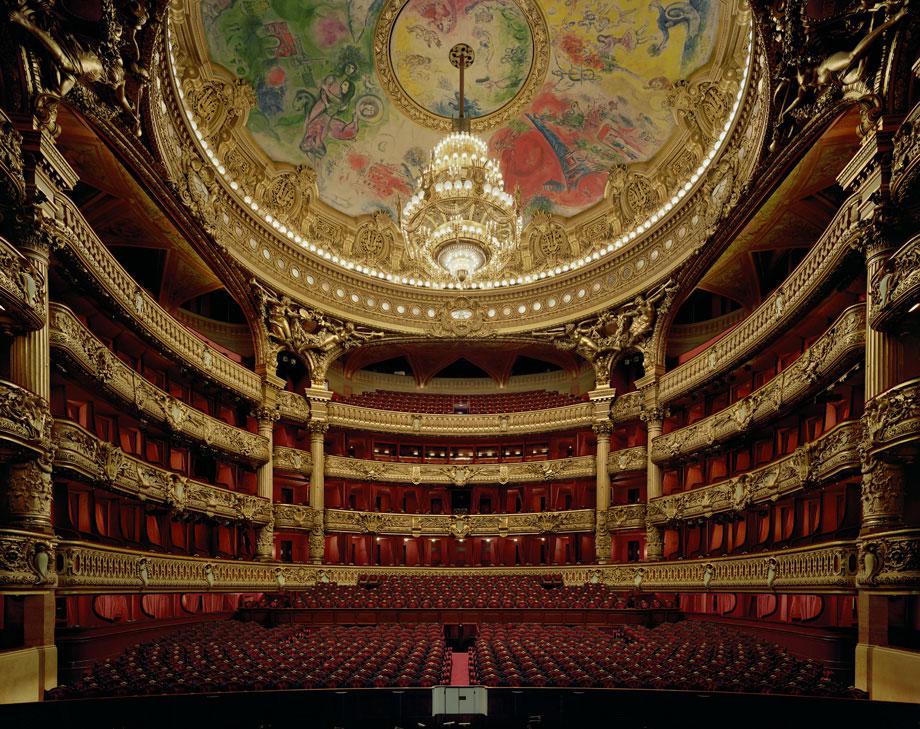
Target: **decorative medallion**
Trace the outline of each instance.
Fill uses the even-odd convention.
[[[432,3],[425,0],[389,0],[378,17],[374,47],[376,69],[381,85],[397,106],[413,121],[435,130],[448,131],[459,109],[455,72],[445,50],[457,43],[472,43],[478,59],[474,76],[469,81],[464,106],[473,131],[484,131],[503,124],[515,116],[533,97],[544,81],[549,63],[548,29],[542,12],[534,0],[488,0],[476,3]]]

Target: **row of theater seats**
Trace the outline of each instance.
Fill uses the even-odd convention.
[[[673,607],[668,600],[651,597],[632,598],[599,583],[563,587],[561,580],[550,577],[505,575],[501,576],[387,576],[355,586],[320,584],[303,592],[264,596],[262,606],[277,608],[325,608],[348,609],[378,608],[395,609],[507,608],[638,609]]]
[[[432,624],[305,628],[301,627],[265,628],[256,623],[226,621],[200,624],[180,629],[165,637],[131,647],[115,659],[96,664],[90,672],[72,687],[60,686],[45,695],[52,699],[155,694],[318,688],[351,688],[429,686],[450,683],[451,652],[444,642],[441,626]]]
[[[462,395],[419,393],[377,390],[348,397],[337,397],[333,398],[357,406],[389,410],[422,413],[454,413],[458,408],[470,414],[484,414],[538,410],[564,406],[584,401],[583,397],[548,391],[513,392],[482,395]]]
[[[533,625],[482,626],[470,655],[470,683],[491,686],[566,686],[620,688],[641,688],[841,696],[857,697],[861,694],[838,683],[818,662],[794,658],[774,644],[766,643],[720,624],[690,621],[664,623],[652,629],[636,626],[622,626],[615,629]]]
[[[441,626],[432,624],[309,628],[289,626],[267,629],[257,624],[227,621],[185,627],[165,637],[129,648],[118,658],[101,662],[73,686],[54,689],[46,695],[51,699],[179,693],[315,688],[428,687],[450,682],[452,655],[443,638]],[[522,624],[497,626],[483,625],[469,655],[470,682],[489,686],[642,688],[861,697],[860,693],[839,683],[817,662],[794,658],[778,647],[719,624],[689,621],[664,624],[652,629],[626,625],[613,629]]]

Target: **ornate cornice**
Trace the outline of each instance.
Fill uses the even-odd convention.
[[[156,387],[121,361],[84,326],[68,308],[58,304],[52,304],[49,311],[50,342],[52,349],[65,356],[96,382],[105,392],[152,420],[165,426],[168,431],[196,443],[219,450],[235,458],[258,463],[267,461],[269,457],[269,444],[266,438],[235,427],[191,407]]]
[[[50,446],[52,419],[48,403],[33,393],[12,383],[0,380],[0,440],[19,449],[42,453]]]
[[[219,518],[263,524],[270,520],[272,511],[270,502],[262,498],[213,486],[155,466],[124,452],[118,447],[97,438],[77,424],[59,420],[54,422],[53,437],[56,448],[54,464],[55,472],[66,471],[117,492],[131,495],[143,501],[164,504],[177,512],[191,512]]]
[[[840,424],[816,441],[798,447],[791,455],[754,470],[715,484],[653,499],[648,503],[648,519],[652,524],[663,525],[686,519],[705,517],[720,513],[744,511],[750,505],[767,502],[814,487],[848,470],[858,472],[860,467],[860,450],[864,436],[864,426],[859,420]]]
[[[880,394],[866,405],[864,418],[867,431],[867,448],[874,454],[879,455],[887,452],[892,456],[920,453],[920,379],[914,379],[896,386]]]
[[[18,330],[34,330],[44,325],[45,321],[46,288],[44,276],[32,262],[20,253],[4,238],[0,236],[0,310],[4,320],[9,321],[2,328]]]
[[[659,463],[690,454],[737,436],[783,412],[812,392],[829,376],[848,366],[863,349],[865,338],[865,305],[857,304],[845,310],[828,330],[791,365],[760,388],[728,407],[693,424],[655,438],[651,446],[651,459]]]
[[[445,436],[485,436],[516,435],[563,430],[586,429],[593,423],[594,405],[589,402],[537,411],[482,415],[420,414],[372,409],[333,401],[328,404],[329,422],[333,427],[391,433],[406,433]]]
[[[859,541],[859,571],[856,583],[862,588],[908,590],[915,592],[920,581],[920,530],[904,530],[891,532],[878,533]]]
[[[95,288],[116,310],[125,322],[169,359],[253,403],[261,402],[262,390],[260,377],[254,372],[243,367],[203,342],[169,314],[148,294],[135,281],[121,266],[88,224],[74,203],[66,195],[56,195],[54,201],[57,214],[54,231],[58,249],[57,254],[78,267],[86,282]]]
[[[567,511],[507,514],[431,515],[351,511],[347,510],[327,509],[325,513],[325,533],[354,533],[403,536],[486,537],[502,537],[520,535],[580,532],[593,532],[595,525],[594,510],[587,509]]]
[[[804,314],[814,298],[828,286],[846,258],[857,248],[865,227],[860,216],[861,197],[855,194],[842,205],[831,222],[794,271],[752,314],[725,336],[683,364],[663,375],[659,383],[659,401],[663,404],[689,394],[704,384],[737,368],[779,336]]]
[[[870,319],[873,327],[879,329],[897,329],[899,324],[907,324],[904,320],[909,314],[911,309],[920,301],[920,234],[914,236],[896,251],[891,257],[877,272],[870,283],[873,292]]]
[[[138,591],[255,592],[307,588],[321,581],[354,586],[360,575],[400,576],[529,575],[561,574],[565,584],[602,583],[615,589],[630,590],[700,592],[740,591],[762,592],[774,589],[786,592],[826,593],[854,593],[856,585],[857,553],[854,541],[840,541],[822,545],[740,556],[686,561],[585,566],[552,565],[539,567],[487,568],[426,568],[283,564],[259,562],[246,562],[166,555],[134,551],[76,541],[66,541],[57,545],[63,567],[58,574],[58,594]]]
[[[637,504],[621,505],[610,507],[607,512],[607,516],[606,525],[609,532],[613,533],[623,531],[643,530],[646,526],[646,504]]]

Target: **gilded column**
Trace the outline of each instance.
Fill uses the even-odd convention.
[[[310,486],[310,506],[313,512],[313,523],[309,540],[311,562],[315,564],[322,564],[325,546],[324,511],[324,438],[329,426],[327,422],[321,421],[311,421],[308,425],[311,437],[311,448],[312,466]]]
[[[875,228],[866,248],[867,292],[867,310],[870,314],[867,318],[865,344],[865,398],[867,403],[900,382],[903,360],[903,347],[898,337],[884,331],[879,331],[870,325],[871,314],[878,303],[879,293],[876,289],[874,282],[884,268],[895,248],[883,230]]]
[[[31,263],[35,274],[37,291],[36,298],[39,303],[45,323],[38,329],[19,334],[13,338],[10,347],[10,380],[37,395],[44,400],[50,401],[50,351],[49,328],[47,323],[48,313],[48,299],[47,282],[49,255],[49,238],[41,229],[35,229],[17,241],[17,247]]]
[[[278,409],[273,406],[262,406],[255,412],[258,419],[258,431],[260,435],[267,439],[269,446],[269,459],[258,467],[257,474],[257,496],[273,501],[273,427],[279,416]],[[258,529],[256,545],[256,559],[260,561],[269,561],[274,559],[274,516],[267,523]]]
[[[597,438],[596,455],[596,518],[595,535],[596,555],[598,564],[604,564],[609,562],[611,558],[611,539],[607,522],[607,516],[610,505],[610,480],[608,464],[610,448],[610,438],[612,423],[608,420],[596,423],[592,426]]]
[[[647,432],[647,478],[646,501],[663,496],[662,471],[660,466],[652,460],[652,446],[653,440],[661,435],[663,422],[663,411],[660,407],[644,409],[640,416],[646,424]],[[663,556],[663,535],[660,527],[646,522],[646,560],[651,561],[661,560]]]

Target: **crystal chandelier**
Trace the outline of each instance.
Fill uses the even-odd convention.
[[[488,273],[500,272],[519,243],[522,225],[517,199],[505,191],[499,163],[489,157],[487,145],[469,132],[469,120],[464,114],[464,70],[473,63],[474,52],[467,44],[457,44],[450,51],[450,61],[460,72],[459,116],[454,121],[454,131],[436,145],[411,197],[401,211],[400,225],[410,256],[433,277],[443,279],[446,272],[453,281],[462,283]]]

